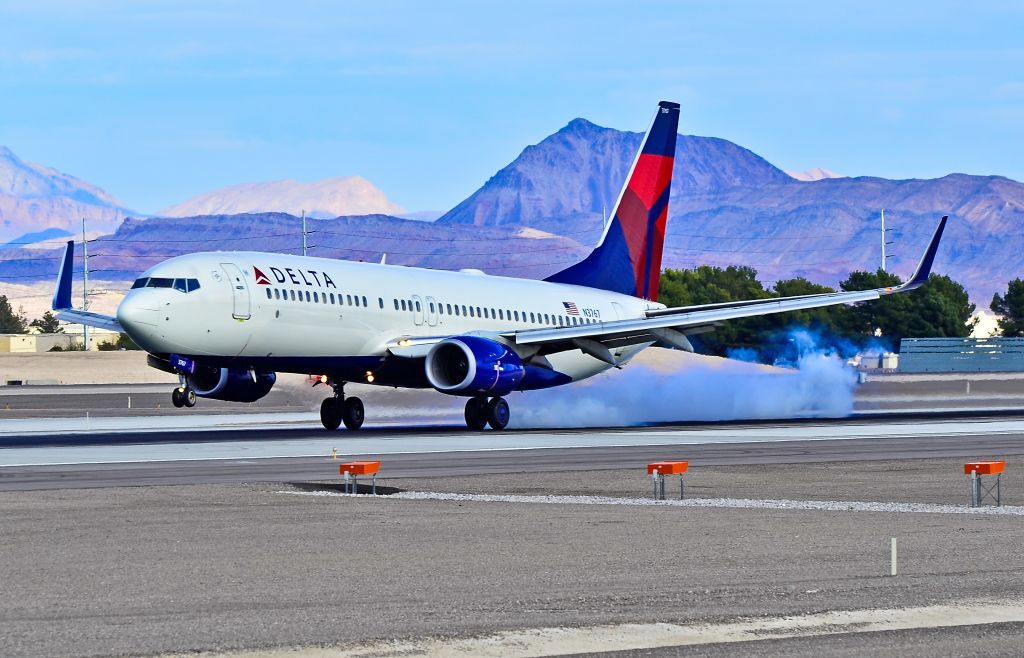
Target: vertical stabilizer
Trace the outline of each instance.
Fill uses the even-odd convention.
[[[546,281],[593,287],[653,300],[657,299],[673,166],[680,104],[662,101],[631,168],[600,243],[583,261],[549,277]]]

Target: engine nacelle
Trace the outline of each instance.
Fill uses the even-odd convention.
[[[171,355],[170,363],[174,369],[184,374],[197,396],[233,402],[253,402],[267,395],[276,381],[276,374],[272,372],[251,372],[247,370],[203,366],[186,357]]]
[[[440,392],[456,395],[474,396],[479,395],[501,396],[515,390],[525,375],[525,368],[520,357],[506,346],[495,341],[475,336],[461,336],[443,340],[432,347],[425,359],[426,376],[431,385]]]

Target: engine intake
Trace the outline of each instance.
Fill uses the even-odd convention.
[[[443,393],[472,396],[483,394],[501,396],[515,390],[525,375],[525,368],[519,356],[505,345],[492,340],[475,336],[461,336],[446,339],[434,345],[426,356],[425,365],[427,379],[434,388]]]

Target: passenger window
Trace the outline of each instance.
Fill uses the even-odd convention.
[[[475,317],[474,308],[475,307],[470,306],[469,309],[469,313],[470,317]]]
[[[483,310],[483,316],[485,319],[489,318],[488,310],[485,306],[482,310]]]
[[[399,301],[396,299],[394,299],[394,306],[396,311],[399,310]]]
[[[346,300],[348,305],[352,305],[353,304],[352,297],[351,295],[346,295]]]
[[[362,306],[364,307],[368,307],[368,305],[367,298],[364,296],[362,296]]]
[[[536,322],[534,313],[532,311],[530,314],[530,321],[531,323],[535,323]]]
[[[504,313],[502,309],[498,309],[498,316],[500,320],[504,320]]]
[[[455,314],[456,316],[460,316],[460,312],[459,307],[457,304],[455,307]]]
[[[422,310],[420,302],[417,300],[415,303],[415,309],[418,313],[419,312]]]
[[[406,311],[407,309],[406,304],[406,300],[402,299],[404,300],[401,300],[401,309],[402,311]]]
[[[330,304],[334,305],[335,303],[335,298],[334,293],[330,293],[329,297],[330,301]]]
[[[519,314],[518,310],[517,310],[513,312],[513,316],[515,321],[519,321]]]
[[[446,304],[447,312],[450,316],[453,313],[451,304]]]
[[[270,288],[266,288],[267,297],[268,299],[272,299],[272,293]]]
[[[305,294],[305,298],[307,302],[311,301],[311,296],[309,291],[306,291]]]
[[[434,302],[430,302],[429,305],[429,312],[431,313],[435,313],[435,306]]]
[[[319,302],[319,298],[318,293],[314,291],[313,294],[313,301],[315,302]]]
[[[281,296],[280,291],[280,289],[274,289],[274,291],[275,299],[280,300]]]
[[[384,303],[383,298],[379,298],[379,305],[380,309],[383,309],[384,307]]]

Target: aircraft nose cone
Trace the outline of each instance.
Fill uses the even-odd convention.
[[[117,320],[121,326],[130,337],[137,340],[137,336],[147,336],[157,327],[157,309],[147,308],[139,303],[138,299],[130,296],[124,299],[117,309]]]

